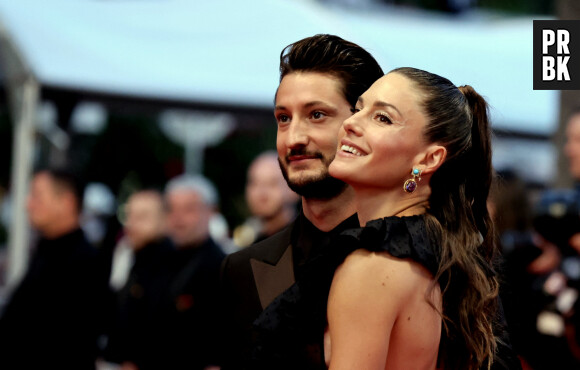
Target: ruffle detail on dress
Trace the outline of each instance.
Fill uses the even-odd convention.
[[[368,250],[377,252],[384,251],[398,258],[410,258],[424,266],[435,276],[438,268],[439,258],[433,247],[427,232],[424,216],[418,214],[417,216],[401,217],[390,217],[369,221],[364,228],[360,228],[347,230],[342,233],[341,237],[346,238],[350,238],[352,243],[358,244],[359,248],[363,248]]]

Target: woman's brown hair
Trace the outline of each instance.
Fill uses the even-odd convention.
[[[422,107],[429,120],[423,133],[429,142],[439,144],[447,148],[447,158],[432,176],[430,182],[431,192],[427,214],[427,229],[440,247],[439,269],[436,278],[442,288],[444,328],[440,356],[444,369],[477,369],[491,366],[497,346],[493,331],[494,321],[496,317],[499,283],[493,265],[498,251],[494,235],[494,228],[486,204],[493,176],[491,157],[491,137],[487,103],[470,85],[457,87],[447,79],[428,72],[412,68],[401,68],[391,71],[407,77],[421,93]]]

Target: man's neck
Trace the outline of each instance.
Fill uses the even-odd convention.
[[[302,206],[305,217],[317,228],[324,232],[330,231],[356,212],[353,189],[349,185],[342,193],[335,197],[330,199],[315,199],[302,197]]]
[[[49,227],[42,230],[39,230],[43,238],[50,240],[58,239],[63,236],[72,232],[80,227],[79,223],[78,218],[74,217],[65,217],[61,219],[60,218],[59,222],[54,224]]]
[[[209,232],[203,234],[203,236],[200,236],[194,240],[191,240],[187,242],[178,244],[175,244],[177,250],[182,250],[184,251],[189,250],[193,250],[198,248],[208,241],[210,239],[210,235]]]

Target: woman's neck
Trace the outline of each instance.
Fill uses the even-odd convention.
[[[385,189],[355,189],[355,195],[356,209],[361,227],[369,221],[385,217],[394,216],[400,217],[417,215],[425,213],[428,207],[428,202],[430,190],[426,187],[411,194],[405,193],[401,189],[397,189],[390,191],[385,191]]]

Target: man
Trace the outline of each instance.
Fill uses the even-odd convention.
[[[40,239],[26,274],[9,301],[0,322],[0,356],[3,369],[36,369],[52,367],[64,369],[95,369],[98,330],[102,313],[101,305],[106,290],[106,282],[98,271],[100,266],[96,251],[87,241],[79,226],[79,218],[83,196],[83,186],[73,174],[60,170],[43,170],[33,176],[27,207],[31,225],[39,232]]]
[[[223,369],[246,368],[245,362],[251,355],[255,333],[252,324],[273,299],[293,284],[303,272],[302,268],[329,243],[330,237],[349,227],[359,226],[356,217],[351,217],[355,212],[352,190],[343,183],[329,176],[328,167],[336,153],[338,131],[345,119],[349,117],[357,99],[374,81],[383,75],[382,69],[370,54],[357,45],[332,35],[318,35],[295,42],[283,50],[281,57],[281,81],[276,94],[274,114],[278,123],[277,149],[282,172],[290,188],[302,196],[302,210],[298,217],[291,225],[272,237],[227,257],[222,267],[222,275],[225,298],[224,306],[228,309],[225,336],[228,341]],[[315,368],[324,363],[323,353],[313,356],[307,350],[296,354],[295,363],[284,365],[303,369]],[[283,368],[284,364],[278,364],[278,368]]]
[[[161,193],[155,190],[141,190],[130,196],[126,204],[126,221],[124,227],[127,240],[134,253],[134,262],[125,285],[117,294],[116,313],[108,340],[105,356],[110,361],[123,364],[127,367],[131,365],[141,369],[147,368],[151,354],[155,353],[155,348],[150,346],[157,341],[158,328],[155,321],[155,310],[161,299],[169,274],[167,260],[174,249],[172,245],[166,237],[166,228],[164,202]]]
[[[267,151],[256,157],[249,166],[248,170],[245,195],[247,204],[251,213],[252,217],[234,231],[234,240],[238,246],[245,247],[268,237],[281,230],[294,220],[296,211],[296,204],[298,197],[288,186],[283,176],[278,163],[278,154],[274,151]]]
[[[173,368],[203,369],[216,363],[217,317],[219,289],[219,269],[225,255],[222,250],[210,237],[209,224],[218,204],[217,192],[212,184],[202,176],[182,175],[171,180],[166,186],[165,199],[167,210],[167,224],[169,237],[177,247],[170,264],[172,274],[170,283],[167,287],[160,317],[163,331],[159,345],[164,356],[160,360],[159,367],[150,364],[150,368]]]

